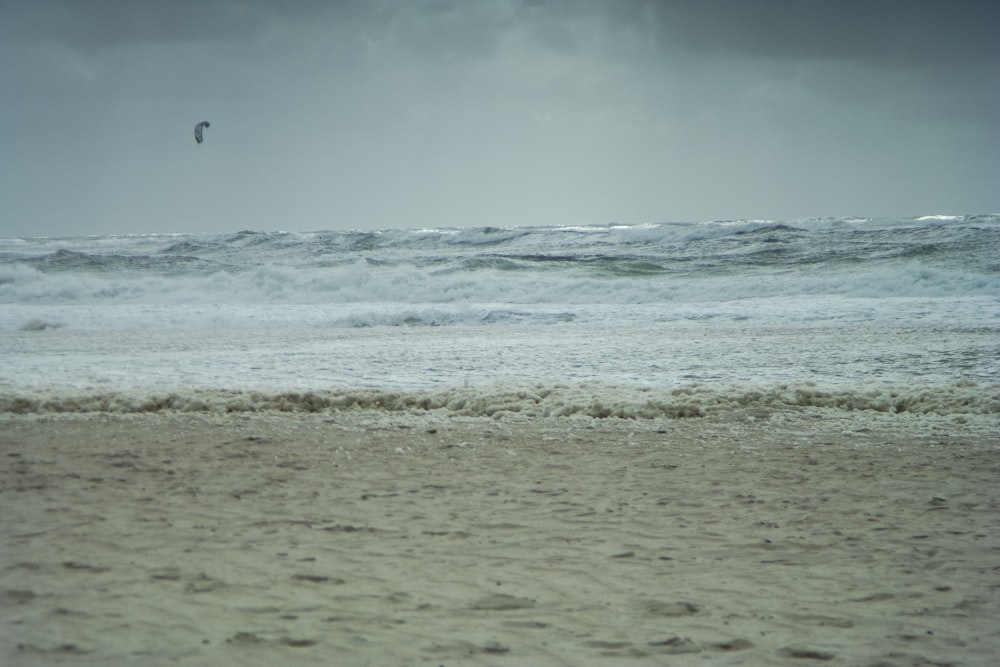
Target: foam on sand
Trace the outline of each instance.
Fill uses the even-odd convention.
[[[355,410],[398,412],[440,411],[460,416],[499,418],[509,414],[530,417],[584,416],[594,418],[645,419],[699,417],[733,410],[814,407],[848,411],[950,415],[1000,415],[1000,386],[964,381],[945,386],[901,386],[869,385],[824,387],[808,383],[762,386],[744,385],[696,384],[664,389],[601,385],[538,385],[527,387],[474,387],[427,391],[398,391],[369,389],[297,392],[220,390],[142,390],[128,391],[56,388],[27,390],[0,388],[0,412],[26,415],[53,413],[238,412],[280,411],[285,412],[313,412]]]

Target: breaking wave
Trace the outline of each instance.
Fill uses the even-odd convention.
[[[183,304],[350,303],[458,304],[474,302],[619,304],[700,302],[803,295],[830,295],[864,298],[987,296],[1000,295],[1000,267],[995,256],[1000,244],[1000,217],[881,220],[822,219],[780,223],[753,221],[586,227],[546,227],[293,233],[240,232],[234,235],[163,235],[69,239],[0,239],[0,303],[28,305],[124,303]]]

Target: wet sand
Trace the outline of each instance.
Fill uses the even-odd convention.
[[[819,664],[901,667],[996,664],[1000,657],[1000,438],[995,417],[919,416],[804,408],[670,420],[463,418],[437,412],[330,411],[318,414],[110,414],[0,417],[0,663],[7,665],[801,665]]]

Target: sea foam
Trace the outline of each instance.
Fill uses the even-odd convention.
[[[334,412],[348,410],[373,410],[389,412],[440,412],[460,416],[501,418],[509,414],[536,417],[561,417],[580,416],[598,419],[651,419],[694,418],[731,411],[823,408],[839,411],[873,411],[898,414],[974,415],[1000,415],[1000,385],[981,385],[971,382],[958,382],[946,387],[916,386],[897,387],[877,385],[829,388],[806,383],[765,386],[705,384],[692,384],[670,389],[583,385],[538,385],[523,387],[452,388],[438,391],[406,391],[366,390],[283,392],[222,390],[122,391],[47,389],[24,390],[0,389],[0,413],[31,415],[63,413],[226,412]]]

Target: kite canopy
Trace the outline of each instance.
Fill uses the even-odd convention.
[[[210,127],[210,123],[207,121],[203,121],[198,123],[197,123],[194,129],[194,135],[197,143],[203,143],[203,129]]]

